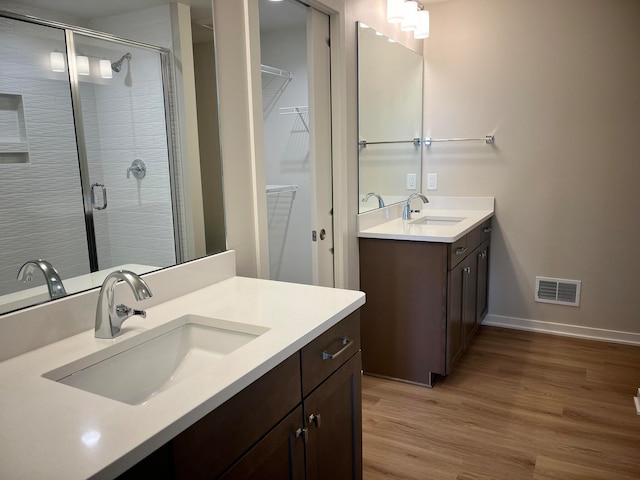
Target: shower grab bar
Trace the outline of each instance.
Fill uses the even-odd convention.
[[[432,143],[441,142],[448,142],[471,141],[483,141],[487,144],[493,144],[495,141],[495,135],[487,135],[481,138],[444,138],[438,139],[429,137],[425,137],[423,141],[425,146],[429,147]]]
[[[101,183],[95,183],[91,185],[91,200],[93,208],[97,210],[103,210],[107,208],[107,191],[105,185]],[[102,191],[102,206],[98,206],[96,203],[95,187],[100,187]]]

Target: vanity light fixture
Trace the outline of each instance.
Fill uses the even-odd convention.
[[[403,8],[404,0],[387,0],[387,21],[390,23],[400,23],[403,18]]]
[[[82,76],[90,75],[89,58],[86,56],[78,55],[80,56],[76,56],[76,63],[77,71],[78,75],[84,75]]]
[[[410,0],[403,3],[403,19],[401,23],[401,31],[415,31],[417,24],[417,18],[418,6],[417,1]]]
[[[417,12],[416,19],[416,28],[414,32],[414,39],[423,39],[429,37],[430,24],[429,17],[429,11],[425,10],[421,10]]]
[[[55,51],[50,53],[50,57],[51,69],[54,72],[65,72],[65,61],[63,52],[57,52]]]
[[[111,63],[109,60],[103,59],[99,61],[100,76],[104,79],[108,79],[112,78],[112,70]]]
[[[429,37],[429,12],[425,10],[423,5],[417,1],[413,0],[387,0],[387,21],[390,23],[400,23],[400,29],[403,31],[414,31],[414,39],[423,39]]]

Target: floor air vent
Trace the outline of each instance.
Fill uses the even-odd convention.
[[[536,290],[535,301],[540,302],[577,306],[579,306],[581,281],[542,277],[536,277]]]

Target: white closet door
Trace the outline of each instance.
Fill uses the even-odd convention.
[[[313,243],[313,284],[334,287],[334,255],[332,185],[331,115],[329,17],[310,7],[307,22],[309,81],[310,157],[311,155],[313,199],[312,210],[312,227],[316,232],[316,239]]]

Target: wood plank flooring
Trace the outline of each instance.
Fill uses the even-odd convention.
[[[482,480],[494,479],[515,480],[577,479],[620,480],[640,479],[640,417],[636,413],[632,398],[640,385],[640,347],[599,342],[482,326],[452,375],[440,380],[433,389],[367,376],[363,377],[363,455],[365,480],[387,479]]]

